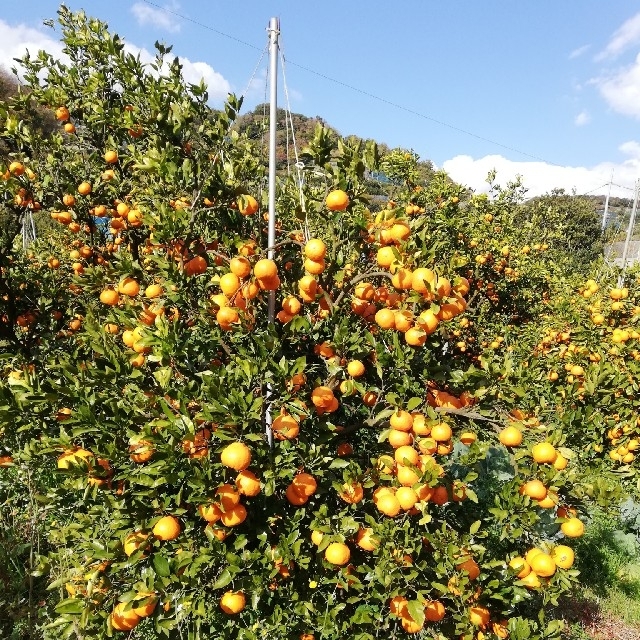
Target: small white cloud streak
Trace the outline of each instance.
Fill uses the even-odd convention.
[[[500,155],[491,155],[476,159],[466,155],[459,155],[443,163],[443,168],[452,179],[478,193],[487,193],[489,189],[486,179],[489,172],[495,169],[497,173],[496,183],[503,185],[521,175],[524,186],[528,189],[527,196],[532,197],[545,194],[556,188],[561,188],[570,193],[575,189],[577,194],[592,193],[596,195],[606,193],[613,169],[615,183],[622,186],[612,186],[611,195],[628,198],[633,196],[632,190],[640,171],[640,143],[636,141],[627,141],[618,148],[630,157],[620,163],[604,162],[592,167],[557,166],[542,162],[520,162],[510,160]]]
[[[587,111],[584,110],[578,114],[575,118],[574,123],[577,126],[583,126],[587,124],[591,121],[591,117]]]
[[[614,32],[605,48],[601,52],[596,55],[595,60],[600,61],[616,58],[618,56],[630,47],[640,43],[640,13],[637,13],[626,21]]]
[[[575,49],[569,53],[569,59],[575,59],[581,56],[589,50],[591,45],[587,44]]]
[[[143,2],[136,2],[131,7],[131,11],[140,26],[144,26],[151,25],[174,33],[180,31],[181,27],[176,16],[164,10],[164,8],[169,9],[176,11],[181,7],[177,2],[174,1],[165,5],[163,9],[154,7]]]

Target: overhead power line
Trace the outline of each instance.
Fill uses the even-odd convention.
[[[288,64],[328,81],[336,84],[372,99],[418,117],[498,147],[547,164],[558,167],[563,166],[556,163],[513,147],[474,133],[465,129],[448,123],[377,95],[349,84],[306,66],[287,59]],[[228,39],[261,52],[262,48],[219,30],[199,21],[179,13],[170,8],[164,7],[150,0],[144,0],[145,3]]]

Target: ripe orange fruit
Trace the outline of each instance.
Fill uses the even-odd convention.
[[[222,517],[222,512],[218,505],[214,503],[206,504],[199,505],[198,511],[201,517],[205,520],[210,523],[214,523],[218,521]]]
[[[259,210],[259,205],[257,201],[253,196],[249,195],[243,195],[237,200],[238,210],[241,214],[246,216],[255,214]]]
[[[120,299],[118,292],[113,289],[104,289],[100,294],[100,302],[109,306],[114,306],[118,304]]]
[[[426,342],[428,336],[426,332],[419,326],[415,327],[410,327],[405,333],[405,340],[408,345],[416,347],[423,346]]]
[[[390,268],[393,264],[397,262],[397,251],[394,247],[390,246],[385,246],[379,248],[377,252],[376,260],[378,265],[383,268]]]
[[[446,486],[441,485],[434,488],[431,498],[431,502],[435,504],[440,506],[445,504],[449,502],[449,494]]]
[[[235,592],[233,591],[228,591],[220,598],[220,607],[225,614],[232,615],[239,613],[246,607],[246,599],[244,593],[240,591]]]
[[[375,503],[380,512],[390,517],[394,517],[398,515],[402,509],[399,501],[393,493],[384,493],[378,497]]]
[[[356,544],[361,548],[366,551],[374,551],[379,545],[379,541],[376,541],[374,532],[372,528],[368,527],[369,528],[360,528],[357,534],[356,539]]]
[[[225,511],[233,509],[240,501],[240,495],[234,486],[225,483],[216,489],[215,493],[223,510]]]
[[[391,428],[396,430],[408,432],[412,430],[414,419],[412,415],[408,412],[403,410],[398,409],[391,415],[390,420],[390,424]]]
[[[208,265],[206,258],[204,256],[198,255],[187,261],[184,265],[184,270],[185,274],[189,276],[198,275],[205,273]]]
[[[225,306],[220,308],[216,313],[216,320],[221,328],[225,330],[229,330],[233,329],[234,325],[239,322],[239,314],[235,308]]]
[[[219,286],[223,294],[229,297],[233,296],[239,289],[241,285],[239,277],[234,273],[227,273],[220,277]]]
[[[309,499],[308,497],[298,492],[293,484],[291,484],[286,488],[285,496],[289,502],[291,504],[295,506],[301,506],[307,503]]]
[[[231,273],[236,275],[239,278],[246,278],[251,272],[251,265],[249,261],[246,257],[242,256],[237,256],[232,258],[230,262],[230,269]]]
[[[241,504],[237,504],[230,509],[222,513],[220,520],[226,526],[231,527],[236,526],[244,522],[248,514],[246,508]]]
[[[328,408],[333,401],[335,397],[332,390],[328,387],[324,386],[318,386],[312,391],[311,398],[313,403],[315,407],[322,408]]]
[[[339,457],[345,457],[351,455],[353,452],[353,447],[350,443],[342,443],[337,447],[336,452]]]
[[[468,446],[477,440],[477,436],[475,433],[471,432],[465,432],[460,435],[460,442]]]
[[[112,626],[115,630],[122,631],[130,631],[140,622],[141,617],[134,612],[132,608],[126,609],[128,603],[121,602],[116,605],[110,616]]]
[[[92,190],[92,187],[90,183],[85,181],[78,185],[77,190],[79,194],[85,196],[90,194]]]
[[[344,543],[335,542],[328,545],[325,551],[324,557],[329,563],[340,566],[344,566],[349,562],[350,556],[350,548]]]
[[[65,106],[59,106],[55,111],[55,116],[58,121],[65,122],[69,120],[70,116],[69,109]]]
[[[307,273],[314,275],[318,275],[322,273],[325,269],[326,265],[324,260],[316,261],[306,258],[304,262],[304,267]]]
[[[154,299],[160,297],[164,292],[162,286],[155,284],[150,284],[145,290],[145,296],[149,299]]]
[[[393,597],[390,601],[389,605],[390,613],[394,615],[401,616],[406,612],[408,601],[406,597],[399,595]]]
[[[543,500],[547,495],[547,489],[543,483],[539,480],[535,479],[524,484],[521,488],[521,492],[526,495],[535,500]]]
[[[118,162],[118,153],[114,150],[109,150],[105,152],[104,157],[105,162],[109,164],[113,164]]]
[[[181,526],[178,520],[172,516],[164,516],[157,521],[152,530],[155,537],[161,540],[172,540],[178,537],[181,531]]]
[[[532,457],[537,463],[544,464],[544,463],[553,464],[557,457],[558,453],[554,446],[546,442],[536,444],[532,448]]]
[[[359,360],[351,360],[347,365],[347,372],[351,377],[356,378],[361,377],[365,372],[365,367],[363,363]]]
[[[401,625],[404,631],[410,634],[418,633],[424,628],[424,624],[416,621],[410,616],[407,609],[401,619]]]
[[[327,195],[325,203],[328,209],[332,211],[344,211],[348,207],[349,203],[349,199],[348,194],[341,190],[333,190]]]
[[[509,567],[518,573],[515,575],[520,579],[524,578],[530,573],[531,569],[529,564],[526,559],[518,556],[509,561]]]
[[[419,481],[421,477],[420,472],[415,470],[411,467],[403,464],[396,464],[396,473],[397,479],[400,484],[405,487],[411,487]]]
[[[144,592],[142,593],[138,593],[134,601],[140,603],[133,607],[132,611],[141,618],[148,617],[154,612],[159,600],[158,596],[152,592]]]
[[[457,564],[456,567],[458,570],[467,572],[468,576],[470,580],[474,580],[478,578],[481,571],[479,566],[475,560],[471,557],[467,557],[463,562]]]
[[[129,445],[130,457],[133,462],[137,464],[141,464],[148,461],[153,457],[155,450],[152,444],[148,441],[143,439],[139,440],[135,440],[131,439]]]
[[[522,433],[516,426],[510,425],[501,431],[499,435],[499,439],[502,444],[509,447],[518,447],[522,442],[523,438]]]
[[[246,470],[242,470],[236,477],[235,483],[239,493],[248,497],[254,497],[260,493],[261,487],[260,481],[256,475],[250,471]]]
[[[393,429],[390,429],[388,439],[389,443],[393,448],[397,448],[410,445],[413,441],[413,437],[411,433],[401,431]]]
[[[140,285],[135,279],[130,277],[126,277],[119,283],[118,288],[119,293],[121,293],[130,297],[134,297],[138,295],[140,291]]]
[[[445,615],[446,611],[444,606],[441,602],[436,600],[428,602],[425,608],[425,616],[426,620],[433,622],[437,622],[443,619]]]
[[[384,308],[377,311],[374,318],[377,325],[383,329],[395,329],[395,313],[392,309]]]
[[[362,485],[356,481],[352,483],[347,483],[343,484],[338,494],[340,498],[348,504],[357,504],[363,499],[364,493]]]
[[[255,265],[253,269],[254,276],[258,279],[263,279],[268,280],[273,279],[278,276],[278,271],[276,263],[270,259],[260,259]]]
[[[404,511],[408,511],[409,509],[413,508],[418,501],[418,495],[415,490],[408,486],[400,486],[397,490],[395,495],[401,507]]]
[[[393,275],[391,280],[392,284],[396,289],[401,290],[406,290],[412,288],[412,281],[413,275],[412,271],[406,268],[400,267]]]
[[[568,465],[568,461],[559,451],[553,464],[554,469],[558,470],[564,470]]]
[[[251,462],[251,451],[243,442],[233,442],[225,447],[222,451],[220,457],[222,464],[237,471],[243,471],[248,468]]]
[[[310,473],[298,473],[293,479],[291,483],[295,490],[298,494],[307,498],[313,495],[317,489],[317,481]]]
[[[409,445],[404,445],[396,448],[394,456],[396,463],[400,464],[417,466],[420,461],[420,455],[416,449]]]
[[[324,242],[320,239],[316,238],[312,238],[305,244],[304,251],[305,256],[311,260],[315,262],[320,262],[326,257],[327,248]]]
[[[453,434],[451,428],[448,424],[444,423],[439,423],[432,426],[430,436],[437,442],[446,442],[450,440]]]
[[[520,579],[526,588],[532,589],[536,589],[541,587],[541,583],[538,576],[535,572],[532,571],[527,575]]]
[[[469,618],[472,625],[484,628],[486,627],[490,620],[490,613],[488,609],[484,607],[478,606],[469,608]]]
[[[544,552],[541,552],[533,557],[530,563],[531,568],[539,577],[550,577],[556,572],[556,564],[552,556]]]
[[[430,292],[430,289],[435,289],[436,279],[436,274],[430,269],[421,267],[412,272],[411,288],[415,291],[424,294]]]
[[[532,547],[534,548],[529,549],[526,554],[525,557],[526,562],[530,565],[534,557],[539,554],[544,552],[542,550],[536,547]]]
[[[552,552],[552,557],[558,567],[565,569],[569,569],[573,565],[575,557],[573,549],[567,546],[563,545],[557,545]]]
[[[583,522],[577,518],[574,517],[569,519],[561,524],[561,530],[564,535],[568,537],[573,538],[581,537],[584,533],[585,528]]]
[[[311,540],[316,546],[320,545],[324,536],[324,533],[316,530],[313,530],[311,534]]]
[[[127,535],[124,540],[123,547],[124,552],[129,558],[139,548],[148,537],[148,535],[140,531],[136,531]]]

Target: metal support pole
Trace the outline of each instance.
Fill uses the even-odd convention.
[[[609,204],[611,189],[613,178],[614,173],[613,169],[612,169],[608,192],[606,197],[605,204],[602,221],[602,226],[601,228],[604,233],[604,229],[605,231]]]
[[[630,243],[634,228],[638,205],[638,201],[640,189],[640,180],[637,180],[635,186],[634,197],[634,201],[626,236],[622,259],[622,272],[619,277],[617,286],[620,287],[623,285]]]
[[[270,69],[269,73],[270,87],[270,117],[269,150],[268,206],[268,248],[267,257],[273,260],[275,255],[274,247],[276,243],[276,212],[275,208],[276,194],[276,144],[277,122],[277,72],[280,26],[278,18],[273,17],[270,21],[268,29],[269,37]],[[268,383],[266,398],[266,433],[269,445],[273,447],[273,438],[271,404],[272,388]],[[271,326],[275,321],[275,305],[276,291],[270,291],[268,302],[268,321]]]
[[[269,26],[270,76],[270,121],[269,144],[268,215],[268,258],[273,259],[275,254],[273,247],[275,246],[276,213],[275,209],[276,191],[276,144],[277,122],[277,70],[280,26],[278,18],[271,18]],[[273,323],[275,319],[275,291],[271,291],[269,295],[269,322]]]

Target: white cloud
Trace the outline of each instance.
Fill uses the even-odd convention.
[[[636,141],[628,141],[618,148],[629,157],[621,163],[604,162],[592,167],[558,166],[543,162],[529,161],[512,161],[500,155],[492,155],[477,159],[467,155],[457,156],[443,163],[443,169],[457,182],[470,188],[477,193],[488,193],[487,174],[495,169],[497,173],[496,182],[504,186],[520,175],[529,197],[545,194],[556,188],[562,188],[570,194],[574,189],[579,194],[603,194],[607,191],[612,171],[614,172],[614,183],[621,186],[612,186],[611,195],[632,198],[632,190],[640,170],[640,143]]]
[[[20,67],[13,58],[22,58],[27,50],[34,58],[39,50],[44,50],[58,58],[63,58],[61,43],[49,36],[46,32],[21,24],[12,26],[0,19],[0,66],[8,70],[15,66]]]
[[[227,95],[231,90],[231,85],[221,74],[213,69],[208,63],[202,62],[193,62],[187,58],[178,56],[182,69],[183,76],[188,83],[198,84],[202,78],[207,85],[209,94],[209,99],[214,102],[220,102],[226,99]],[[146,64],[151,62],[155,59],[155,55],[143,48],[142,49],[130,44],[125,44],[126,51],[134,55],[139,55],[142,62]],[[174,59],[170,56],[170,60]]]
[[[626,67],[620,68],[608,75],[592,79],[590,82],[597,87],[609,106],[616,111],[640,119],[640,54],[638,54],[634,62]]]
[[[569,53],[569,59],[573,59],[577,58],[581,56],[588,51],[591,45],[587,44],[575,49]]]
[[[59,41],[52,38],[46,32],[24,25],[11,25],[0,19],[0,67],[10,70],[14,66],[20,66],[12,59],[22,57],[27,49],[33,57],[40,50],[45,50],[56,58],[66,61],[66,57],[62,52],[63,46]],[[231,90],[231,85],[223,76],[207,63],[198,61],[192,61],[187,58],[180,57],[180,61],[183,67],[183,75],[186,81],[196,85],[203,78],[208,86],[210,100],[217,103],[222,102]],[[150,63],[156,56],[128,42],[125,46],[126,51],[134,55],[139,55],[143,63]]]
[[[637,13],[622,24],[612,36],[604,50],[599,53],[596,57],[596,61],[601,61],[607,59],[615,58],[630,47],[640,43],[640,13]]]
[[[143,2],[136,2],[131,7],[131,11],[135,17],[139,25],[143,26],[150,25],[172,32],[176,32],[180,31],[181,25],[177,20],[177,16],[165,10],[166,9],[177,11],[181,6],[174,0],[165,4],[163,8],[157,8]]]
[[[575,118],[573,123],[577,126],[583,126],[587,124],[591,121],[591,116],[586,110],[582,110]]]

